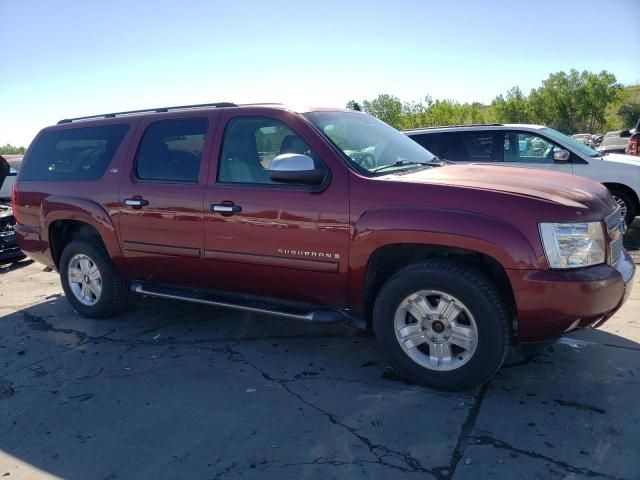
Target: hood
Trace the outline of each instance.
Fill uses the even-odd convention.
[[[611,153],[609,154],[605,154],[601,157],[596,157],[596,160],[600,159],[604,161],[624,164],[629,165],[640,166],[640,157],[636,156],[621,154],[615,154]]]
[[[451,165],[408,173],[389,174],[385,179],[400,182],[421,183],[456,186],[486,190],[545,200],[573,208],[583,208],[610,211],[615,207],[615,203],[605,187],[598,183],[588,179],[569,174],[532,168],[485,164],[470,164],[466,165]]]

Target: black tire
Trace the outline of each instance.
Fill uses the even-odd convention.
[[[86,238],[81,240],[75,240],[66,245],[61,256],[59,272],[63,289],[68,301],[78,313],[89,318],[102,319],[110,317],[120,312],[126,307],[129,293],[129,285],[117,275],[107,254],[101,244],[99,239],[91,238]],[[83,254],[90,258],[98,268],[102,281],[102,291],[97,302],[93,305],[85,305],[75,296],[70,285],[67,274],[70,260],[77,254]]]
[[[392,365],[401,376],[415,383],[442,390],[465,390],[484,383],[496,373],[508,355],[511,339],[511,330],[508,310],[503,299],[494,283],[476,269],[466,265],[440,260],[435,260],[411,265],[399,271],[386,282],[377,296],[373,314],[373,327],[378,343],[387,356]],[[433,370],[422,366],[409,357],[402,348],[396,336],[394,321],[395,312],[403,300],[413,293],[421,290],[436,290],[452,295],[461,301],[473,315],[477,328],[477,345],[473,354],[467,362],[454,370],[444,371]]]
[[[625,191],[615,188],[610,188],[609,190],[611,194],[615,199],[624,202],[627,208],[627,212],[625,216],[625,222],[627,226],[632,224],[637,214],[637,206],[635,201],[631,195]]]

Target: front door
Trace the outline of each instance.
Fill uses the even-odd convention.
[[[213,130],[216,116],[203,116],[159,120],[147,120],[140,127],[139,144],[128,173],[123,178],[120,188],[120,242],[128,270],[135,272],[136,279],[181,284],[192,284],[203,258],[203,207],[204,185],[208,172],[208,163],[201,160],[205,157],[208,133]]]
[[[215,142],[212,166],[204,201],[205,263],[211,274],[211,286],[224,290],[300,301],[320,305],[339,305],[345,300],[349,241],[347,172],[329,145],[299,116],[287,111],[269,110],[267,116],[261,109],[240,113],[227,111]],[[331,171],[330,179],[320,189],[303,185],[279,184],[270,180],[268,170],[271,159],[282,153],[298,153],[308,155]]]
[[[554,152],[560,149],[565,150],[547,138],[532,132],[518,131],[505,132],[504,139],[504,164],[509,165],[515,165],[532,167],[568,173],[572,173],[572,164],[568,162],[559,163],[554,161]]]

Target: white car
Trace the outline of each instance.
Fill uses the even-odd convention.
[[[490,124],[480,125],[441,127],[419,129],[403,132],[428,150],[442,159],[463,163],[496,162],[508,165],[517,165],[561,171],[589,178],[605,185],[620,206],[626,223],[630,224],[640,211],[640,157],[621,154],[608,154],[597,151],[577,140],[548,127],[538,125],[518,124]]]

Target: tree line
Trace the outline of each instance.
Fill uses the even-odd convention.
[[[0,146],[0,155],[7,154],[24,154],[26,149],[23,147],[14,146],[10,144],[7,143],[6,145],[2,146]]]
[[[625,102],[611,113],[611,108],[628,100],[628,94],[613,74],[606,71],[596,73],[571,69],[568,74],[563,71],[550,74],[540,87],[532,89],[527,96],[517,86],[494,98],[488,106],[478,102],[462,103],[452,100],[435,100],[429,95],[419,102],[404,102],[391,94],[382,94],[372,100],[363,100],[360,104],[354,100],[347,103],[347,108],[362,110],[399,129],[406,129],[432,126],[483,123],[528,123],[543,124],[569,134],[580,132],[594,133],[621,128],[632,128],[640,116],[640,102]]]

